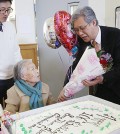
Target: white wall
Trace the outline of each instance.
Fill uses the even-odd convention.
[[[15,0],[16,17],[16,23],[17,33],[19,44],[23,44],[36,43],[36,39],[35,26],[35,21],[34,6],[33,0]]]
[[[105,25],[105,1],[107,0],[89,0],[88,4],[94,11],[98,20],[100,26],[101,25]]]
[[[68,54],[64,48],[62,47],[61,47],[58,49],[53,49],[48,47],[44,40],[43,35],[43,26],[46,19],[50,17],[53,17],[55,13],[56,12],[60,10],[66,10],[67,12],[67,3],[74,1],[72,0],[37,0],[36,3],[36,7],[37,15],[36,13],[37,27],[38,44],[39,50],[40,68],[40,72],[42,81],[47,83],[50,87],[50,89],[55,97],[57,97],[59,93],[62,88],[66,72],[70,64],[70,58]],[[86,0],[80,0],[80,6],[84,6],[87,5],[88,1]],[[81,91],[80,94],[81,96],[87,94],[88,92],[87,88],[86,90]]]
[[[120,6],[120,0],[105,0],[106,5],[105,6],[106,11],[105,14],[105,22],[107,26],[115,27],[115,8],[119,6]]]

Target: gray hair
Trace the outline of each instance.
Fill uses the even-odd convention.
[[[86,6],[82,8],[78,8],[73,14],[71,18],[71,24],[73,29],[74,25],[74,21],[78,19],[80,17],[84,17],[85,22],[87,22],[89,24],[90,23],[94,20],[96,20],[96,25],[98,25],[98,21],[96,17],[95,13],[91,7]]]
[[[23,72],[24,66],[25,68],[26,63],[31,62],[33,61],[29,59],[24,59],[26,60],[22,60],[17,63],[14,67],[14,79],[16,80],[20,80]]]
[[[10,2],[12,5],[12,0],[0,0],[0,3],[5,2]]]

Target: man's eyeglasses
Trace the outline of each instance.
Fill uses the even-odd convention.
[[[77,33],[80,31],[84,31],[88,25],[90,23],[86,24],[85,26],[80,26],[77,28],[73,28],[73,30],[76,34]]]
[[[3,14],[7,12],[9,14],[14,10],[11,8],[7,8],[9,9],[0,9],[0,14]]]

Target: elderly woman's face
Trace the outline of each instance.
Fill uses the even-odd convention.
[[[40,81],[40,77],[39,72],[35,65],[36,64],[34,64],[31,62],[27,62],[25,65],[24,69],[23,70],[23,79],[27,82],[32,83],[36,83]]]

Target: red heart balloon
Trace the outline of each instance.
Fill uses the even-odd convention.
[[[76,52],[74,51],[78,51],[75,49],[74,49],[76,42],[77,39],[75,34],[71,31],[70,24],[71,15],[65,11],[59,11],[55,13],[54,18],[54,22],[55,32],[58,39],[60,41],[61,45],[65,46],[64,47],[70,55],[73,55],[73,50],[74,52],[75,54]]]

